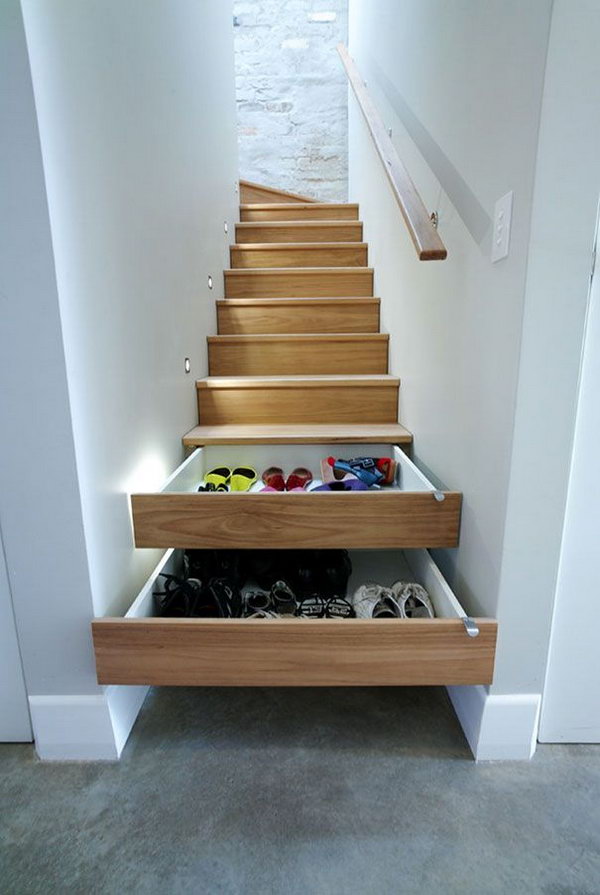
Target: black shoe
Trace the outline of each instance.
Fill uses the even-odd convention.
[[[325,617],[331,619],[342,619],[355,618],[356,614],[354,608],[349,601],[338,596],[335,596],[327,601],[325,609]]]
[[[352,564],[347,550],[324,550],[319,552],[320,570],[319,579],[319,592],[326,596],[332,597],[337,595],[346,596],[348,581],[352,571]]]
[[[313,550],[295,550],[286,552],[285,561],[285,568],[281,569],[280,577],[288,581],[299,599],[311,596],[319,592],[321,584],[319,569],[318,555],[319,551]]]
[[[245,557],[246,565],[246,574],[247,580],[250,580],[264,590],[270,590],[272,583],[280,577],[279,572],[281,559],[278,555],[278,551],[268,550],[252,550],[247,552]]]
[[[206,589],[210,598],[215,604],[219,606],[221,617],[225,617],[238,618],[242,617],[243,604],[242,597],[240,590],[232,580],[223,578],[214,578],[210,580]]]
[[[243,598],[243,617],[267,616],[272,613],[272,603],[270,593],[263,591],[257,590],[246,593]]]
[[[237,587],[241,588],[245,584],[246,576],[244,557],[244,551],[232,550],[207,550],[189,549],[184,552],[184,564],[185,576],[196,578],[202,581],[208,581],[213,578],[227,578],[234,582]]]
[[[326,610],[326,601],[319,595],[312,595],[302,598],[297,607],[296,614],[298,617],[307,618],[324,618]]]
[[[283,615],[291,615],[296,612],[297,604],[296,596],[287,583],[283,580],[278,580],[272,586],[270,594],[271,598],[272,608],[276,613]]]
[[[202,594],[202,586],[200,581],[194,578],[182,579],[162,572],[159,577],[164,579],[164,590],[153,592],[156,612],[159,617],[193,617],[199,600]]]

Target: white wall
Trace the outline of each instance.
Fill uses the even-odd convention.
[[[516,0],[496,0],[483,6],[468,0],[374,0],[351,0],[350,49],[386,123],[393,130],[393,140],[429,209],[439,209],[441,234],[450,254],[445,262],[419,263],[354,99],[350,105],[350,198],[360,203],[376,277],[376,294],[382,297],[382,324],[391,334],[391,371],[401,377],[400,419],[415,435],[415,457],[447,487],[464,492],[461,543],[457,553],[437,556],[472,614],[496,614],[509,472],[537,139],[551,3],[541,0],[524,5]],[[511,189],[515,193],[510,257],[492,266],[490,259],[490,223],[495,201]],[[429,154],[426,162],[415,141]]]
[[[8,0],[0,5],[0,115],[2,138],[0,145],[0,363],[2,437],[0,441],[0,511],[2,531],[27,686],[28,694],[87,694],[97,692],[88,624],[93,611],[83,528],[51,238],[40,148],[22,17],[18,0]]]
[[[50,211],[84,521],[95,611],[104,615],[121,611],[157,561],[154,551],[133,551],[127,490],[154,487],[182,460],[181,436],[197,421],[194,381],[207,373],[205,336],[215,330],[215,308],[230,238],[224,234],[223,221],[235,221],[237,175],[231,6],[228,2],[183,0],[91,0],[84,4],[71,0],[23,0]],[[191,358],[191,375],[184,373],[184,357]],[[207,274],[214,276],[216,290],[207,289]]]
[[[448,261],[432,265],[417,262],[381,169],[352,101],[350,119],[350,196],[360,202],[383,301],[383,322],[392,334],[392,370],[402,377],[401,419],[415,434],[415,457],[447,486],[465,492],[460,549],[437,556],[470,613],[496,615],[500,624],[494,687],[489,691],[466,688],[452,696],[479,757],[527,757],[533,748],[547,649],[564,511],[599,179],[600,135],[597,44],[600,34],[599,7],[591,0],[579,1],[576,14],[567,0],[477,4],[469,0],[401,2],[351,0],[351,49],[428,207],[440,209],[440,232],[449,249]],[[489,259],[491,219],[495,200],[509,190],[515,191],[510,257],[492,266]]]
[[[521,354],[511,476],[499,598],[500,636],[496,683],[505,692],[542,693],[564,520],[587,307],[593,245],[600,188],[600,67],[600,7],[595,0],[554,0],[538,151]]]
[[[299,0],[292,3],[280,0],[234,0],[235,27],[234,31],[240,176],[248,180],[315,197],[321,201],[344,202],[347,195],[347,102],[345,73],[340,66],[335,48],[339,41],[347,42],[347,0]]]
[[[9,384],[2,417],[10,420],[10,439],[3,439],[0,508],[34,726],[54,725],[48,757],[65,757],[70,738],[82,735],[77,713],[104,711],[102,691],[96,684],[89,625],[91,616],[122,612],[156,563],[156,552],[133,549],[127,490],[156,485],[182,458],[181,437],[196,421],[194,379],[206,374],[205,335],[215,331],[214,301],[218,296],[229,243],[222,222],[235,220],[237,176],[231,5],[221,0],[158,0],[22,1],[30,74],[16,0],[6,1],[14,51],[4,84],[14,83],[7,192],[9,207],[6,248],[11,257],[2,291],[11,301],[3,321],[2,365]],[[95,757],[114,756],[119,721],[111,705],[95,728],[105,740]],[[94,757],[94,741],[75,743],[81,757]],[[191,358],[192,374],[184,374],[185,356]],[[214,276],[215,290],[207,289],[207,274]],[[116,706],[123,698],[110,689]]]
[[[540,724],[540,740],[544,742],[600,742],[600,613],[597,608],[600,593],[600,566],[598,560],[598,536],[600,532],[600,478],[597,473],[600,436],[600,271],[596,272],[593,284],[586,333],[574,446],[549,657]]]

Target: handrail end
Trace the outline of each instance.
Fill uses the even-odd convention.
[[[420,261],[428,261],[445,260],[448,254],[445,247],[440,249],[420,250],[418,253],[418,257]]]

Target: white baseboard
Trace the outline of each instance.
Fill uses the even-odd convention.
[[[70,761],[118,760],[126,742],[148,690],[146,686],[126,687],[110,686],[98,695],[80,695],[30,696],[29,701],[36,751],[41,760]]]
[[[583,728],[579,726],[572,726],[552,725],[547,723],[541,724],[538,739],[540,743],[553,744],[600,744],[600,727],[598,724]]]
[[[523,694],[493,695],[483,686],[449,686],[447,690],[458,718],[474,756],[477,761],[499,760],[529,760],[535,752],[541,700],[541,694]]]

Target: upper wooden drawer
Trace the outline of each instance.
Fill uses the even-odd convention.
[[[197,449],[176,471],[159,492],[131,495],[135,543],[137,547],[224,548],[347,548],[452,547],[458,544],[461,501],[459,492],[438,492],[398,446],[341,444],[333,445],[298,444],[270,445],[215,445]],[[389,456],[391,451],[398,463],[397,484],[384,489],[363,492],[269,493],[198,493],[197,488],[206,472],[217,466],[253,466],[259,475],[269,466],[281,466],[288,474],[295,466],[307,466],[317,476],[321,459],[330,455],[347,458],[358,455]]]

